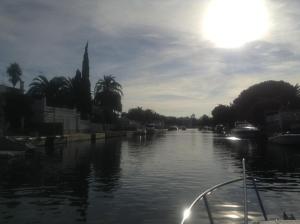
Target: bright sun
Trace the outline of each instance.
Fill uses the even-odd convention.
[[[211,0],[204,15],[202,27],[204,38],[214,43],[217,47],[226,48],[236,48],[241,46],[248,42],[263,38],[269,30],[269,17],[267,8],[264,0]]]

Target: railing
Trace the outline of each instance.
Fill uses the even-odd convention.
[[[244,224],[248,224],[248,216],[247,195],[247,189],[246,180],[249,179],[251,180],[260,206],[260,208],[266,222],[268,219],[258,190],[255,181],[256,181],[253,177],[246,178],[245,165],[245,161],[243,158],[243,178],[239,178],[228,181],[214,186],[206,190],[198,196],[184,212],[184,214],[182,219],[181,224],[185,224],[184,223],[189,216],[190,216],[191,210],[195,204],[199,201],[203,199],[206,210],[210,223],[210,224],[214,224],[213,216],[212,215],[207,198],[207,195],[211,194],[214,191],[222,187],[236,182],[243,181],[244,197]]]

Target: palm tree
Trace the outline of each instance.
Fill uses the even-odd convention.
[[[15,88],[15,87],[17,83],[17,82],[21,81],[21,78],[20,78],[22,74],[22,71],[20,67],[17,63],[12,63],[7,69],[7,71],[6,71],[9,77],[9,80],[12,84],[14,88]]]
[[[49,106],[67,106],[68,104],[68,98],[66,94],[66,90],[68,82],[68,80],[64,77],[55,77],[50,80],[48,80],[45,76],[41,75],[37,76],[39,77],[34,78],[32,83],[30,84],[30,88],[27,93],[32,96],[36,98],[41,98],[45,97]]]
[[[77,110],[81,111],[82,105],[82,82],[81,73],[78,69],[76,72],[76,75],[72,78],[67,78],[65,81],[64,90],[64,94],[67,96],[69,105],[77,108]]]
[[[121,98],[123,94],[122,90],[122,86],[117,82],[115,81],[115,77],[111,75],[107,75],[109,76],[104,76],[103,79],[99,79],[96,84],[95,86],[94,95],[94,101],[95,105],[100,107],[102,108],[104,113],[104,117],[106,121],[111,122],[112,118],[116,116],[116,113],[121,112],[122,112],[122,109]]]

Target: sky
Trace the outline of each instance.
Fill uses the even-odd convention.
[[[113,74],[118,82],[122,84],[124,95],[122,101],[124,111],[139,106],[152,109],[161,114],[177,116],[190,116],[194,113],[198,117],[204,114],[210,115],[211,110],[218,104],[230,104],[242,90],[258,82],[269,80],[284,80],[294,85],[300,82],[300,0],[265,0],[270,25],[267,34],[261,38],[247,43],[239,48],[226,48],[218,47],[204,36],[202,27],[204,15],[211,0],[73,0],[0,0],[0,83],[7,83],[6,67],[11,63],[17,62],[23,70],[23,79],[27,88],[34,77],[41,74],[49,78],[56,76],[74,76],[77,68],[81,69],[82,58],[86,42],[89,41],[90,74],[91,86],[104,75]]]

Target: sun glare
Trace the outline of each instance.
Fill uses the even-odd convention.
[[[189,208],[187,209],[185,209],[183,215],[183,219],[181,223],[183,224],[185,221],[186,220],[190,217],[191,212]]]
[[[217,47],[226,48],[236,48],[241,46],[248,42],[263,38],[267,34],[269,27],[269,16],[265,1],[263,0],[211,0],[208,5],[203,19],[202,30],[204,38],[214,43]]]

